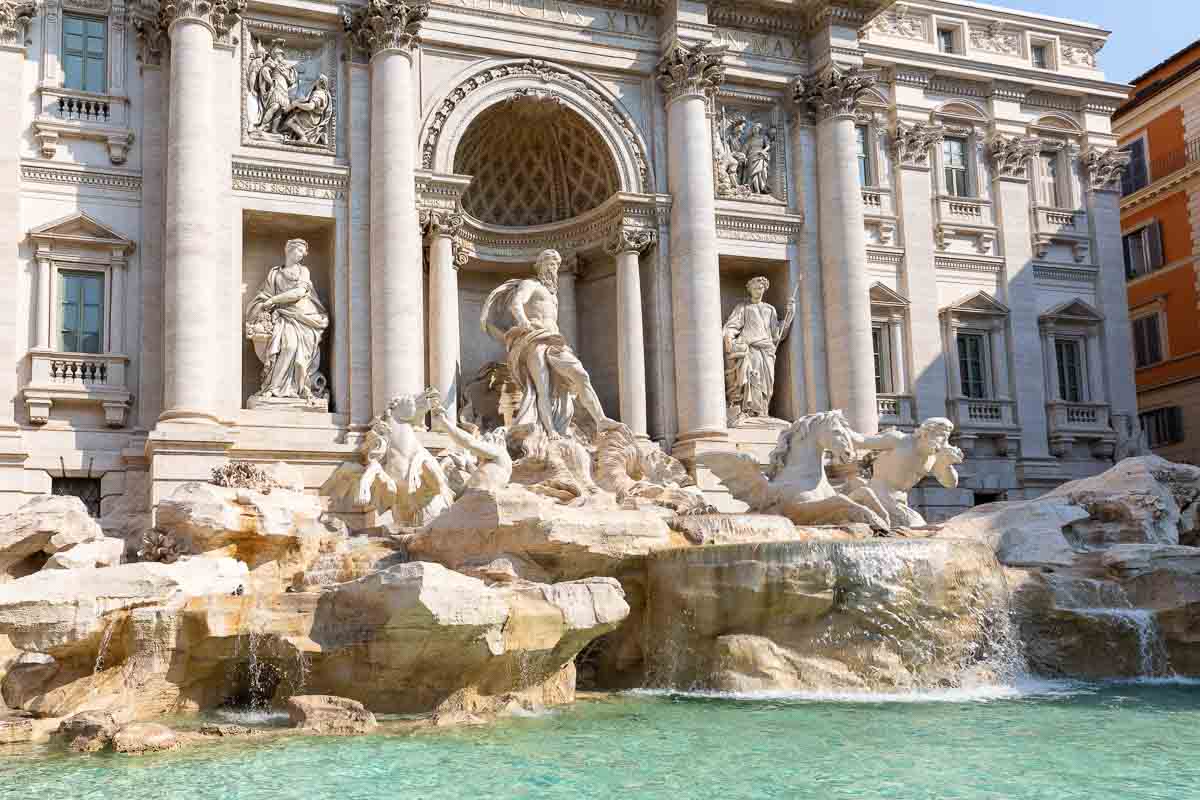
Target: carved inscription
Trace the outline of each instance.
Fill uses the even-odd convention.
[[[469,9],[475,11],[492,13],[543,21],[555,22],[602,31],[645,37],[656,37],[656,24],[653,18],[646,15],[615,10],[597,8],[555,0],[435,0],[438,4]]]

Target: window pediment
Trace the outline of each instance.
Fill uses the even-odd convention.
[[[939,315],[954,314],[999,317],[1006,317],[1009,313],[1010,309],[984,290],[964,297],[939,311]]]
[[[127,255],[132,253],[136,246],[134,242],[124,237],[80,211],[30,230],[29,235],[31,240],[40,244],[69,244],[79,248],[94,249],[118,250]]]
[[[877,307],[893,309],[905,309],[910,305],[910,301],[902,295],[880,282],[874,282],[869,289],[871,305]]]
[[[1077,298],[1057,305],[1040,316],[1039,321],[1044,324],[1049,323],[1083,324],[1092,325],[1103,322],[1103,317],[1094,307]]]

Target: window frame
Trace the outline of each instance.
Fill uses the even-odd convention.
[[[935,45],[939,53],[946,54],[962,54],[962,49],[960,45],[959,27],[939,22],[935,27],[934,40]],[[943,38],[944,34],[948,34],[949,42],[949,49],[945,49]]]
[[[1129,166],[1123,173],[1121,181],[1123,197],[1132,194],[1150,185],[1154,181],[1150,169],[1149,151],[1150,153],[1148,131],[1143,131],[1123,144],[1118,145],[1118,150],[1123,150],[1130,153],[1131,159]],[[1140,149],[1143,182],[1137,184],[1134,164],[1140,160],[1133,158],[1135,146]]]
[[[875,387],[877,395],[888,395],[898,393],[895,384],[895,368],[893,350],[891,339],[891,326],[889,321],[876,319],[872,324],[873,355],[876,363]],[[878,334],[880,346],[877,351],[874,345]]]
[[[992,375],[991,352],[992,346],[990,330],[979,328],[961,327],[955,329],[955,354],[958,361],[959,383],[958,390],[961,397],[971,400],[988,400],[995,399],[994,380]],[[964,355],[962,344],[964,336],[980,340],[980,359],[979,368],[980,372],[981,394],[975,395],[968,393],[967,388],[968,377],[963,369]]]
[[[1166,264],[1163,246],[1161,223],[1155,218],[1151,218],[1131,229],[1122,231],[1122,248],[1126,279],[1130,281],[1152,273],[1163,268]],[[1143,255],[1143,269],[1139,271],[1135,270],[1130,257],[1131,251],[1131,237],[1136,237],[1140,242],[1140,249]]]
[[[1169,357],[1168,344],[1166,338],[1166,319],[1162,309],[1157,308],[1145,313],[1131,314],[1130,321],[1135,369],[1143,369],[1153,367],[1165,362]],[[1158,352],[1158,358],[1141,363],[1138,336],[1138,324],[1154,317]]]
[[[1037,162],[1037,192],[1039,204],[1046,208],[1061,209],[1070,209],[1072,204],[1069,197],[1069,191],[1065,191],[1063,164],[1063,150],[1043,147],[1039,152]],[[1047,174],[1046,163],[1053,164],[1053,175]],[[1044,191],[1048,188],[1053,188],[1053,197],[1047,198]]]
[[[1085,336],[1054,334],[1051,339],[1054,346],[1054,363],[1058,377],[1058,399],[1067,403],[1086,403],[1091,401],[1087,357],[1087,340]],[[1067,375],[1062,358],[1062,345],[1066,345],[1074,350],[1076,372],[1077,392],[1075,397],[1069,396],[1066,379]]]
[[[63,12],[61,19],[59,55],[62,75],[62,88],[99,95],[108,94],[111,81],[109,74],[110,64],[110,26],[107,18],[73,12]],[[99,37],[104,50],[99,57],[101,85],[97,88],[89,85],[88,76],[88,64],[96,59],[89,54],[87,43],[90,38],[86,28],[89,23],[98,24],[101,32]],[[83,37],[84,41],[82,50],[76,51],[69,50],[67,45],[68,21],[79,21],[84,27]],[[73,86],[68,83],[67,59],[72,56],[82,58],[81,75],[83,86]]]
[[[1054,39],[1036,36],[1031,36],[1029,43],[1029,64],[1034,69],[1052,71],[1058,69],[1058,64],[1056,43]],[[1045,63],[1040,65],[1034,60],[1034,51],[1039,48],[1043,48],[1045,56]]]
[[[1159,407],[1143,411],[1138,414],[1138,421],[1144,437],[1146,446],[1151,449],[1156,449],[1171,446],[1186,441],[1187,434],[1182,407],[1176,405]],[[1152,436],[1150,431],[1158,427],[1148,424],[1150,417],[1159,417],[1165,413],[1167,421],[1164,427],[1167,429],[1165,438],[1161,441],[1156,441]]]
[[[51,348],[56,352],[84,355],[99,355],[111,353],[112,274],[109,266],[85,261],[63,260],[60,255],[52,258],[50,289],[51,294],[50,303]],[[64,274],[82,274],[93,273],[99,277],[102,287],[102,306],[99,350],[95,353],[78,350],[66,350],[63,346],[62,332],[63,328],[63,299],[62,294]]]
[[[978,196],[974,184],[971,152],[972,148],[972,140],[969,134],[946,135],[941,142],[940,155],[940,164],[942,176],[940,194],[950,197],[974,199]],[[948,161],[948,145],[952,142],[962,142],[962,167],[951,166]],[[951,190],[949,177],[951,169],[961,173],[964,193],[959,194]]]
[[[871,143],[873,134],[870,123],[863,121],[856,121],[855,127],[857,158],[859,169],[860,188],[876,187],[880,184],[876,179],[876,171],[872,156],[872,147]],[[861,140],[858,138],[861,133]]]

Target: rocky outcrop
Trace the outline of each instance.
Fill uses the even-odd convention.
[[[346,698],[327,695],[302,695],[289,698],[286,706],[292,726],[305,732],[324,735],[355,735],[373,732],[378,726],[375,716],[360,703]]]
[[[243,488],[219,486],[207,483],[187,483],[158,505],[158,528],[172,536],[181,552],[213,557],[224,556],[239,560],[249,566],[251,586],[260,592],[281,592],[287,589],[324,554],[335,552],[349,536],[343,523],[324,514],[318,497],[278,488],[266,494]]]
[[[988,548],[975,542],[927,540],[786,542],[716,546],[658,553],[648,558],[646,619],[643,637],[651,685],[733,691],[817,689],[875,690],[956,684],[969,671],[1003,667],[1008,656],[1007,619],[1008,590],[1001,568]]]
[[[1195,540],[1200,499],[1200,468],[1148,456],[1126,459],[1100,475],[1063,485],[1035,500],[985,505],[950,520],[939,530],[938,537],[964,537],[987,543],[1007,567],[1014,598],[1013,608],[1030,666],[1039,673],[1091,679],[1200,673],[1200,549],[1179,544]]]
[[[667,522],[672,530],[684,535],[689,542],[696,545],[733,544],[746,542],[850,540],[872,538],[874,534],[870,527],[864,524],[854,524],[842,526],[797,526],[786,517],[764,514],[699,514],[672,518]]]
[[[79,752],[95,752],[106,748],[123,725],[129,721],[128,710],[120,711],[86,711],[75,714],[64,720],[58,728],[57,735],[70,749]]]
[[[43,569],[81,569],[109,567],[119,565],[124,557],[125,543],[122,539],[103,537],[96,540],[77,545],[67,550],[58,552],[51,556]]]
[[[135,754],[166,751],[175,748],[181,743],[176,732],[164,725],[151,722],[137,722],[123,726],[112,738],[112,747],[117,753]]]
[[[50,557],[84,544],[103,539],[104,535],[98,523],[89,515],[85,506],[79,498],[67,496],[40,496],[31,500],[12,513],[0,516],[0,583],[33,574],[43,568]]]

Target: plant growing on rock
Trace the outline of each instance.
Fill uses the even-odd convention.
[[[278,485],[265,470],[249,462],[231,462],[227,465],[213,468],[211,482],[218,486],[253,490],[267,495]]]
[[[143,561],[164,563],[168,564],[176,562],[180,556],[180,547],[172,534],[154,527],[143,534],[142,545],[138,552],[138,557]]]

